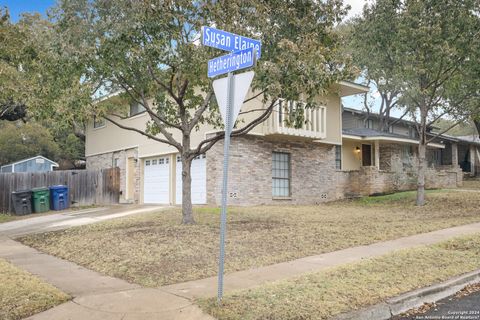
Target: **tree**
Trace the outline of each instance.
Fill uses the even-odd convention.
[[[426,145],[436,137],[427,138],[428,128],[445,114],[460,121],[471,115],[473,100],[478,97],[478,89],[468,83],[479,78],[468,71],[476,62],[478,66],[479,16],[480,3],[476,0],[446,0],[442,1],[430,0],[379,0],[374,4],[364,7],[364,17],[358,21],[360,26],[366,26],[375,37],[369,44],[373,52],[379,52],[385,48],[387,61],[369,66],[369,74],[388,74],[392,87],[389,91],[398,93],[398,104],[404,108],[415,122],[419,135],[418,158],[418,174],[417,205],[424,205],[425,199]],[[383,37],[388,37],[382,42]]]
[[[36,123],[29,123],[25,124],[21,122],[8,122],[2,121],[0,124],[0,164],[5,164],[34,156],[41,155],[53,160],[57,160],[60,151],[51,134],[46,128]]]
[[[58,127],[54,130],[70,130],[80,139],[84,142],[85,138],[84,132],[85,128],[84,116],[70,113],[64,111],[74,106],[85,103],[83,99],[90,91],[85,89],[87,85],[81,85],[81,72],[82,68],[77,65],[65,62],[62,55],[62,48],[58,46],[52,46],[53,24],[45,20],[38,14],[30,15],[25,13],[18,23],[12,23],[7,10],[0,8],[0,120],[15,121],[20,119],[24,122],[33,119],[42,120],[49,119],[49,128]]]
[[[262,95],[267,106],[260,116],[248,123],[237,123],[232,136],[243,135],[269,117],[279,97],[297,101],[301,95],[309,103],[326,91],[329,86],[340,79],[348,77],[350,68],[339,50],[340,42],[333,28],[346,13],[341,0],[315,1],[260,1],[256,0],[208,1],[193,2],[184,0],[174,1],[78,1],[62,0],[55,11],[56,37],[53,46],[61,48],[62,57],[71,64],[83,66],[82,83],[92,90],[90,97],[98,90],[111,93],[121,91],[118,98],[138,103],[146,109],[150,119],[145,131],[123,125],[118,120],[124,116],[117,103],[108,100],[101,103],[94,103],[93,99],[84,104],[70,109],[71,113],[102,116],[122,129],[134,131],[160,143],[171,145],[181,154],[182,168],[182,223],[188,224],[194,223],[191,201],[191,162],[197,156],[206,152],[224,136],[220,133],[201,141],[198,145],[192,146],[190,134],[206,123],[221,128],[218,108],[214,102],[211,81],[206,77],[207,61],[221,53],[216,50],[199,45],[199,32],[202,25],[212,26],[262,40],[262,55],[255,70],[256,74],[253,85],[258,97]],[[179,132],[182,139],[175,139],[172,132]]]
[[[399,65],[396,61],[395,48],[395,39],[397,30],[397,14],[387,6],[379,6],[374,9],[366,8],[363,16],[357,17],[348,22],[344,28],[347,39],[347,44],[346,49],[351,55],[354,64],[362,70],[361,77],[364,79],[365,85],[372,87],[378,91],[379,96],[370,97],[368,93],[365,94],[363,104],[366,114],[365,120],[369,119],[369,115],[377,106],[377,101],[380,100],[377,111],[379,119],[379,123],[378,130],[388,132],[390,126],[398,122],[406,116],[408,112],[405,109],[402,116],[392,121],[390,118],[392,111],[400,108],[399,103],[400,94],[395,76]]]

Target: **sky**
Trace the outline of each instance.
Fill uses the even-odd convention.
[[[23,12],[39,12],[45,16],[47,9],[55,4],[55,0],[0,0],[0,7],[8,7],[12,21],[17,22]],[[373,0],[344,0],[344,3],[350,5],[351,9],[346,18],[348,19],[361,14],[363,7],[367,1],[370,2]],[[363,100],[361,95],[356,95],[358,96],[348,97],[341,100],[346,107],[361,109]],[[376,93],[374,88],[370,91],[375,97]]]
[[[0,0],[0,7],[7,7],[10,13],[12,21],[16,22],[19,20],[21,13],[28,12],[39,12],[45,15],[47,9],[55,3],[55,0],[29,0],[31,1],[25,0]]]

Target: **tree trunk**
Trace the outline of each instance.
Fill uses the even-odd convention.
[[[425,203],[425,182],[426,160],[426,146],[424,140],[425,139],[420,139],[418,149],[418,179],[417,192],[416,205],[419,206],[423,206]]]
[[[480,120],[478,119],[474,119],[473,121],[477,130],[477,134],[479,134],[480,136]]]
[[[192,158],[185,159],[182,155],[182,224],[190,225],[195,223],[193,216],[192,206],[191,191],[191,170]]]

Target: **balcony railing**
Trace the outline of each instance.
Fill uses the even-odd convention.
[[[281,100],[274,108],[271,115],[264,123],[264,131],[265,135],[286,135],[303,137],[317,139],[324,139],[326,136],[326,107],[322,106],[306,107],[303,103]],[[301,115],[300,118],[296,117],[297,113]]]

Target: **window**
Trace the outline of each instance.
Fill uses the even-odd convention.
[[[157,160],[155,159],[153,160],[152,161],[152,165],[157,165]],[[161,163],[160,162],[160,164],[161,164]]]
[[[164,164],[164,158],[160,158],[159,160],[159,164]],[[155,161],[156,161],[156,160],[155,159]]]
[[[290,197],[290,154],[287,153],[273,152],[272,157],[272,197]]]
[[[341,170],[342,158],[341,160],[342,147],[338,145],[336,145],[335,148],[335,165],[337,170]]]
[[[105,126],[106,124],[105,120],[104,118],[100,118],[96,116],[94,116],[93,123],[94,128],[100,128]]]
[[[150,160],[146,160],[145,164],[146,166],[150,166]]]
[[[404,167],[411,167],[412,164],[413,152],[412,146],[408,145],[403,145],[401,151],[401,159]]]
[[[365,123],[365,128],[373,129],[373,120],[371,119],[367,119]]]
[[[417,138],[419,137],[416,128],[415,128],[411,126],[409,128],[409,137],[413,138]]]
[[[143,105],[142,105],[138,103],[134,103],[130,105],[130,110],[129,115],[132,116],[139,114],[145,111],[146,110]]]

